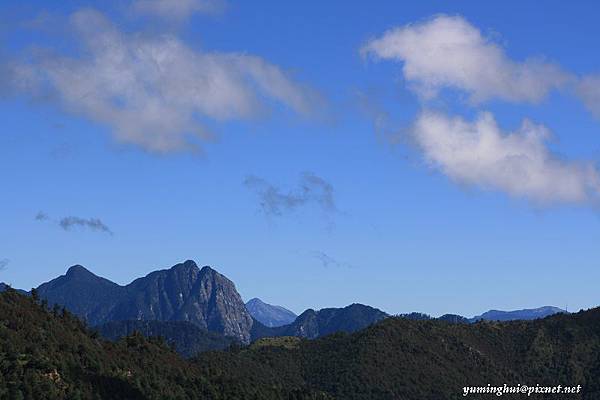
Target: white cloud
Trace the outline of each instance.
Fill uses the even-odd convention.
[[[44,53],[27,63],[21,61],[13,66],[13,80],[22,91],[36,95],[52,94],[67,110],[111,127],[116,138],[121,142],[132,143],[152,151],[163,152],[197,147],[197,140],[212,136],[203,126],[202,120],[208,119],[217,121],[254,118],[269,110],[269,103],[278,102],[302,114],[309,114],[319,101],[313,91],[295,82],[280,68],[257,56],[239,53],[202,52],[190,48],[173,36],[147,37],[126,34],[120,31],[101,14],[92,10],[82,10],[73,14],[70,21],[76,36],[81,42],[82,52],[73,56]]]
[[[521,127],[515,132],[502,132],[491,113],[483,113],[473,122],[467,121],[459,117],[452,118],[440,113],[425,111],[416,119],[411,132],[418,146],[422,151],[428,163],[452,179],[461,183],[505,192],[511,195],[528,199],[536,203],[596,203],[600,194],[600,176],[597,170],[591,163],[561,160],[548,149],[545,142],[549,137],[549,131],[543,126],[524,121]]]
[[[470,93],[472,101],[479,102],[495,97],[514,102],[537,102],[544,98],[551,90],[562,86],[571,78],[557,66],[539,59],[528,59],[522,62],[513,61],[506,54],[502,47],[482,35],[480,31],[460,16],[446,16],[442,15],[421,23],[407,25],[390,30],[381,37],[367,43],[362,49],[362,54],[370,54],[378,58],[403,62],[403,76],[424,99],[435,97],[442,88],[455,88]]]
[[[600,118],[600,75],[593,75],[584,77],[579,81],[576,90],[577,94],[586,107],[596,118]]]
[[[189,18],[193,13],[213,13],[218,11],[224,7],[223,1],[217,0],[135,0],[133,4],[133,10],[140,14],[158,17],[173,21],[182,21]]]

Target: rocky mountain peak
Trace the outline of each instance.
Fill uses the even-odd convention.
[[[205,275],[207,276],[216,275],[214,274],[222,276],[221,274],[211,267],[207,265],[205,266],[203,266],[200,270],[200,274],[204,276]]]
[[[64,306],[93,325],[97,325],[111,321],[132,320],[187,321],[201,328],[232,336],[243,342],[249,342],[251,329],[253,321],[232,281],[210,267],[199,268],[193,260],[187,260],[170,268],[155,271],[124,286],[120,286],[110,281],[95,275],[80,265],[70,267],[66,274],[40,286],[37,291],[52,304],[56,303]]]
[[[184,271],[199,270],[199,268],[195,261],[191,260],[187,260],[182,263],[177,264],[171,267],[170,270],[177,271]]]
[[[251,298],[246,304],[247,306],[252,305],[261,305],[266,304],[261,299],[257,298]]]
[[[229,336],[233,336],[246,343],[250,341],[250,332],[253,322],[252,318],[248,312],[233,282],[226,277],[210,267],[206,266],[200,270],[199,277],[193,288],[188,301],[182,306],[177,318],[193,322],[197,320],[206,323],[206,329],[221,332]]]

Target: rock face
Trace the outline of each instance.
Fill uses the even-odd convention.
[[[48,300],[49,304],[57,303],[64,306],[75,314],[87,320],[90,325],[97,325],[111,321],[134,320],[187,321],[201,328],[234,337],[244,343],[250,342],[250,332],[253,321],[233,283],[224,276],[209,267],[200,268],[192,261],[188,260],[169,269],[156,271],[125,286],[120,286],[103,278],[98,277],[80,266],[70,267],[67,274],[42,285],[38,289],[39,296]]]
[[[246,303],[246,307],[248,311],[255,320],[257,320],[267,327],[276,327],[286,325],[292,323],[297,317],[297,315],[291,311],[283,307],[275,305],[268,304],[257,298],[253,298]]]

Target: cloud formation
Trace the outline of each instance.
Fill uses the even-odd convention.
[[[74,227],[81,227],[96,231],[103,232],[113,235],[113,233],[100,219],[96,218],[91,218],[87,219],[73,216],[69,216],[61,219],[59,222],[60,227],[67,231],[72,229]]]
[[[224,1],[214,0],[135,0],[132,6],[134,11],[140,14],[163,18],[175,22],[180,22],[187,19],[196,13],[216,13],[224,7]]]
[[[15,84],[17,90],[31,96],[54,100],[67,111],[108,126],[119,142],[134,144],[155,152],[165,152],[181,150],[199,150],[201,140],[213,138],[213,133],[206,127],[208,122],[253,119],[268,112],[272,103],[279,103],[301,114],[311,114],[319,97],[310,89],[294,81],[280,68],[257,56],[243,53],[204,52],[189,47],[172,35],[146,36],[124,33],[97,11],[86,9],[73,13],[68,23],[79,41],[80,51],[75,55],[46,51],[34,53],[28,61],[15,61],[9,66],[10,75],[8,79]],[[158,8],[165,2],[149,2]]]
[[[514,196],[525,198],[537,203],[586,203],[597,202],[600,197],[600,174],[592,163],[562,160],[551,152],[545,143],[550,136],[549,129],[525,120],[516,132],[504,132],[497,124],[492,114],[485,112],[472,122],[459,117],[451,117],[437,112],[425,111],[418,116],[411,130],[411,134],[430,165],[459,183],[502,191]]]
[[[352,265],[347,263],[341,262],[330,256],[324,252],[320,251],[315,251],[311,253],[311,256],[319,261],[324,268],[334,267],[339,268],[352,268]]]
[[[10,260],[6,259],[0,259],[0,271],[1,271],[5,270],[10,262]]]
[[[511,60],[506,54],[503,48],[490,39],[485,37],[476,27],[460,16],[451,16],[441,15],[420,23],[411,24],[389,30],[379,38],[369,41],[362,49],[363,55],[371,55],[376,58],[403,62],[402,70],[405,80],[409,82],[417,93],[426,99],[434,98],[442,88],[454,88],[467,92],[475,103],[494,98],[517,102],[539,102],[552,90],[563,86],[572,78],[558,66],[540,59],[531,58],[520,62]]]
[[[535,103],[545,98],[551,90],[575,88],[575,92],[593,114],[600,117],[600,77],[591,76],[580,79],[564,71],[558,66],[538,58],[516,61],[509,58],[502,47],[482,34],[480,30],[461,17],[441,15],[425,21],[396,28],[369,42],[361,49],[362,53],[376,58],[402,62],[402,72],[407,84],[425,100],[433,99],[444,89],[455,89],[469,95],[472,107],[492,98],[513,102]],[[481,112],[473,121],[424,108],[408,130],[412,139],[428,164],[460,184],[505,192],[512,196],[523,198],[538,204],[559,203],[597,204],[600,197],[600,173],[592,162],[563,159],[552,152],[547,144],[551,135],[548,129],[525,119],[520,128],[513,132],[502,131],[490,112]]]
[[[98,232],[106,233],[112,236],[114,234],[111,230],[103,221],[98,218],[84,218],[73,216],[68,216],[52,221],[54,222],[65,231],[69,231],[75,228],[83,228]],[[38,212],[35,217],[35,220],[41,222],[53,220],[44,212]]]
[[[244,181],[244,185],[256,193],[259,198],[261,210],[268,216],[281,216],[286,213],[292,212],[301,207],[311,204],[317,205],[324,213],[333,213],[337,211],[334,196],[334,190],[332,185],[322,178],[312,173],[304,173],[301,178],[297,189],[286,192],[282,191],[279,187],[273,185],[261,178],[252,175],[247,177]]]
[[[41,211],[36,214],[35,219],[37,221],[44,221],[49,219],[49,216],[45,213]]]

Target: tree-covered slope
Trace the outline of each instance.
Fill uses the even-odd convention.
[[[0,295],[0,399],[278,399],[409,399],[430,400],[462,398],[462,386],[515,384],[544,385],[582,385],[582,397],[574,395],[567,398],[600,399],[600,308],[569,315],[556,315],[542,320],[507,322],[481,322],[474,324],[459,324],[436,320],[412,320],[405,318],[387,318],[356,333],[338,333],[312,340],[296,338],[266,338],[246,347],[235,346],[226,351],[207,352],[190,361],[184,360],[158,340],[133,335],[114,343],[102,340],[87,329],[72,314],[56,309],[51,313],[33,297],[27,297],[10,290]]]
[[[572,315],[558,315],[541,320],[509,322],[482,322],[474,324],[459,324],[436,320],[412,320],[405,318],[388,318],[368,328],[353,334],[340,333],[313,340],[302,340],[296,343],[275,338],[271,347],[264,338],[259,345],[235,353],[207,353],[199,357],[198,364],[209,380],[220,383],[220,387],[235,387],[249,381],[288,389],[301,388],[306,390],[323,391],[334,398],[345,399],[461,399],[463,386],[516,384],[543,385],[582,385],[583,397],[573,396],[569,398],[600,399],[600,308]]]
[[[114,343],[100,338],[97,333],[86,328],[81,321],[72,314],[57,307],[52,311],[48,311],[46,303],[20,294],[13,290],[8,290],[0,294],[0,400],[43,399],[66,399],[70,400],[87,399],[125,400],[202,399],[214,400],[237,399],[268,399],[282,398],[279,390],[266,386],[262,382],[248,383],[244,380],[231,390],[222,390],[217,379],[213,384],[207,380],[197,364],[188,362],[159,340],[145,338],[141,335],[133,335]],[[325,398],[301,388],[296,393],[298,399],[312,399]]]
[[[126,321],[112,321],[93,328],[103,337],[112,341],[138,333],[146,337],[161,337],[182,356],[188,358],[203,352],[228,348],[231,344],[238,343],[236,339],[225,336],[219,333],[204,330],[187,321],[157,321],[130,320]]]

